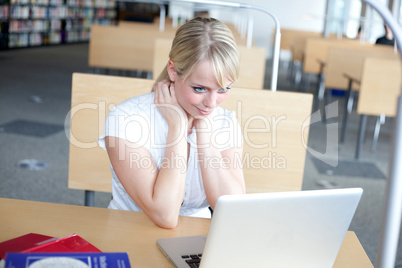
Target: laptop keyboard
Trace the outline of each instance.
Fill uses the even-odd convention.
[[[189,266],[189,267],[194,268],[199,267],[200,265],[202,254],[193,254],[191,255],[183,255],[182,257]]]

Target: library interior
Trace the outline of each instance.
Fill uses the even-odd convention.
[[[355,188],[363,188],[363,194],[343,234],[331,267],[402,267],[401,211],[392,217],[398,225],[392,229],[392,249],[383,254],[385,234],[391,220],[386,217],[390,184],[397,161],[393,154],[396,149],[398,97],[401,91],[401,61],[397,35],[380,13],[367,2],[374,1],[388,10],[402,35],[401,0],[317,0],[295,1],[290,0],[258,1],[162,0],[0,0],[0,146],[0,214],[0,268],[10,240],[29,234],[42,235],[30,238],[41,243],[59,238],[68,239],[74,234],[101,253],[123,252],[129,255],[118,255],[136,267],[171,267],[169,260],[157,246],[157,239],[205,235],[214,217],[179,215],[177,227],[170,229],[159,228],[148,212],[126,211],[108,208],[117,195],[132,193],[119,180],[111,155],[100,142],[109,112],[114,113],[123,101],[152,93],[154,82],[166,68],[177,30],[196,17],[211,17],[223,22],[231,32],[239,53],[239,75],[227,93],[228,97],[219,107],[235,112],[242,135],[242,156],[234,161],[242,168],[246,194],[316,191]],[[130,165],[160,165],[162,160],[149,163],[145,157],[129,158]],[[210,173],[222,163],[202,162],[197,164],[211,165]],[[136,210],[144,208],[130,195]],[[181,206],[186,203],[186,191]],[[219,137],[218,130],[211,137]],[[402,201],[401,192],[396,200]],[[269,215],[270,211],[259,212]]]

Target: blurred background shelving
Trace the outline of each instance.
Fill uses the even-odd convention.
[[[11,48],[28,47],[61,44],[88,41],[90,36],[90,28],[92,24],[98,24],[111,25],[116,23],[117,13],[116,1],[112,0],[0,0],[0,50]]]

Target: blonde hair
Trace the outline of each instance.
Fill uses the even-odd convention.
[[[233,83],[237,80],[239,72],[239,53],[232,33],[228,27],[222,22],[213,18],[202,18],[198,17],[191,20],[183,25],[177,31],[169,55],[169,59],[174,63],[177,73],[182,79],[186,79],[192,72],[199,63],[206,59],[210,60],[216,80],[223,89],[228,85],[224,85],[225,77]],[[155,83],[170,79],[167,71],[167,65],[156,80]]]

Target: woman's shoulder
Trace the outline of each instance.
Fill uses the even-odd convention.
[[[125,100],[118,105],[119,106],[136,105],[148,105],[153,103],[154,97],[154,93],[152,92],[145,94],[131,97],[131,98]]]
[[[140,113],[149,110],[151,106],[154,102],[154,94],[155,93],[152,92],[142,95],[135,96],[125,100],[110,110],[113,111],[118,111],[129,114],[138,113]]]

